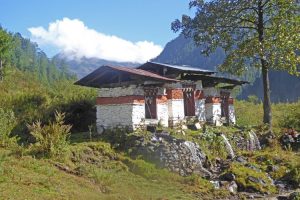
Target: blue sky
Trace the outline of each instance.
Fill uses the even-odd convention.
[[[182,14],[191,14],[188,8],[188,0],[103,0],[53,0],[49,1],[35,0],[0,0],[1,6],[0,22],[2,26],[10,31],[16,32],[20,32],[23,36],[31,38],[39,44],[43,50],[51,56],[60,51],[71,50],[76,52],[79,45],[70,47],[66,44],[57,44],[52,40],[50,41],[49,37],[53,37],[54,33],[47,32],[49,23],[57,22],[57,27],[61,25],[64,18],[72,21],[76,19],[83,23],[86,28],[98,32],[107,36],[113,35],[119,38],[134,44],[140,41],[146,41],[151,42],[155,45],[163,47],[169,41],[175,38],[178,34],[173,33],[170,28],[171,23],[175,18],[180,18]],[[36,28],[39,27],[45,30],[35,31],[35,35],[27,30],[32,27]],[[65,29],[69,29],[66,25]],[[77,32],[76,29],[72,32]]]

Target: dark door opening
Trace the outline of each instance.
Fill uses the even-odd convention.
[[[229,101],[230,93],[228,92],[222,92],[220,93],[221,99],[221,117],[225,117],[226,121],[226,123],[229,123]]]
[[[183,92],[184,100],[184,110],[185,116],[195,116],[195,105],[194,94],[194,90],[190,90],[192,91],[185,91]]]
[[[145,102],[145,118],[148,119],[157,119],[157,104],[156,100],[157,88],[144,88]]]

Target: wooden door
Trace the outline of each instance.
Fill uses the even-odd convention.
[[[157,111],[156,100],[156,96],[145,96],[145,118],[148,119],[156,119],[157,117]]]
[[[156,100],[157,92],[158,89],[156,88],[152,88],[148,87],[150,88],[144,88],[145,102],[145,118],[148,119],[157,119],[157,104]]]
[[[194,94],[194,90],[188,90],[190,91],[185,91],[183,92],[184,100],[184,110],[185,116],[195,116],[195,105]]]
[[[221,99],[221,117],[225,117],[227,123],[229,123],[229,101],[230,93],[228,92],[222,92],[220,93]]]

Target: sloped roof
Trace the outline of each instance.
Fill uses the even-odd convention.
[[[198,74],[196,75],[187,75],[182,78],[185,80],[202,80],[202,82],[203,86],[214,85],[218,84],[219,83],[226,83],[236,85],[250,84],[248,83],[250,82],[241,80],[230,78],[225,77],[210,75],[204,75]]]
[[[203,74],[213,74],[216,72],[208,70],[194,67],[187,65],[176,65],[163,63],[155,62],[148,62],[136,68],[138,69],[142,69],[146,70],[158,68],[162,68],[164,67],[173,69],[177,70],[181,72],[189,72]]]
[[[109,85],[110,83],[113,88],[112,84],[116,84],[116,86],[122,86],[122,83],[130,83],[128,82],[136,83],[149,80],[149,81],[168,82],[178,82],[178,80],[173,79],[161,76],[157,74],[147,71],[140,69],[126,67],[120,66],[112,66],[106,65],[100,67],[75,83],[77,85],[87,86],[92,87],[100,88]],[[134,76],[137,78],[132,78],[132,76]]]

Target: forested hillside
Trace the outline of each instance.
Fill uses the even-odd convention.
[[[201,54],[203,48],[195,46],[193,40],[189,38],[185,38],[182,34],[180,36],[169,42],[165,47],[163,51],[157,58],[153,59],[154,61],[173,64],[184,64],[189,65],[196,66],[200,68],[213,70],[217,70],[217,66],[221,64],[226,54],[220,49],[219,49],[214,53],[207,57]],[[290,75],[286,72],[272,71],[270,76],[271,88],[271,101],[276,102],[297,101],[300,96],[300,78],[295,76]],[[244,87],[241,94],[240,93],[239,98],[243,99],[247,99],[249,95],[257,95],[261,100],[263,95],[262,90],[262,82],[260,77],[260,73],[253,69],[248,71],[242,79],[246,79],[252,83]]]
[[[10,41],[10,50],[8,54],[5,58],[3,64],[4,68],[16,68],[24,72],[28,72],[38,79],[44,83],[52,83],[59,80],[74,79],[76,78],[75,74],[70,73],[67,66],[60,63],[55,63],[53,60],[49,59],[47,55],[38,47],[36,43],[31,42],[29,39],[25,38],[19,33],[9,33]],[[1,28],[1,31],[5,34],[6,31]]]

